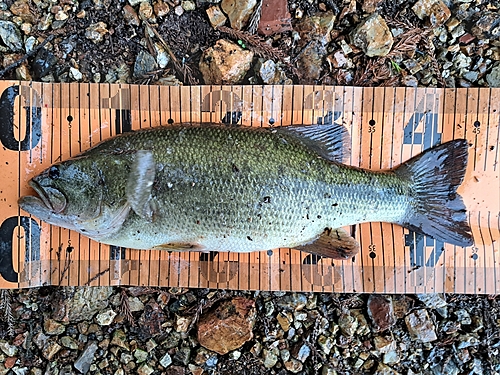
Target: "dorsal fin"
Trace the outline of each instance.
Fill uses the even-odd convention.
[[[350,157],[350,136],[348,130],[342,125],[332,124],[288,126],[277,128],[276,131],[280,134],[291,136],[297,139],[308,147],[316,152],[321,156],[329,160],[339,162],[344,162]]]

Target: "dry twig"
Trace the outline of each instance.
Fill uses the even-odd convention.
[[[186,64],[182,65],[181,64],[166,42],[156,29],[155,29],[145,20],[143,20],[144,24],[148,27],[148,29],[152,31],[159,40],[169,55],[172,61],[175,70],[179,76],[181,76],[184,82],[187,80],[189,84],[194,85],[198,84],[198,80],[193,76],[192,69],[188,66]]]
[[[0,77],[1,77],[7,72],[10,70],[15,68],[20,65],[29,58],[34,55],[42,48],[48,43],[53,40],[55,36],[53,35],[49,35],[41,44],[26,54],[21,58],[15,62],[9,65],[2,70],[0,70]]]

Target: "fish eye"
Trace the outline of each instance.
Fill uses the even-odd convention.
[[[54,180],[60,177],[60,171],[58,167],[56,166],[52,166],[49,170],[48,174],[50,178]]]

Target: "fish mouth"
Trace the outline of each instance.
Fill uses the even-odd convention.
[[[67,201],[65,196],[58,190],[54,188],[50,187],[42,187],[40,184],[33,180],[30,180],[28,183],[35,191],[39,196],[40,200],[46,208],[55,213],[61,213],[66,207]],[[37,198],[36,196],[32,198]]]

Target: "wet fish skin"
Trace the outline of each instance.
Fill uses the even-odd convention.
[[[433,152],[441,160],[427,163],[410,162],[392,171],[374,172],[345,165],[319,154],[308,139],[298,132],[240,127],[179,125],[145,130],[124,134],[105,141],[75,158],[55,164],[30,182],[41,197],[22,197],[19,202],[21,208],[47,222],[77,231],[102,243],[138,249],[162,248],[173,250],[228,251],[245,252],[283,247],[302,247],[305,251],[328,229],[364,222],[375,221],[397,223],[463,246],[470,245],[472,238],[465,217],[465,207],[457,194],[453,200],[449,198],[461,182],[465,168],[464,143],[459,141],[428,153],[430,161]],[[453,203],[442,219],[428,219],[425,211],[430,209],[421,201],[433,196],[432,173],[427,173],[423,164],[432,164],[446,176],[453,159],[461,160],[452,178],[454,184],[444,181],[448,201]],[[440,190],[435,201],[444,205]],[[460,157],[447,155],[456,148]],[[337,235],[338,239],[344,243],[347,237]],[[421,182],[413,178],[420,173]],[[60,204],[62,194],[66,204]]]

